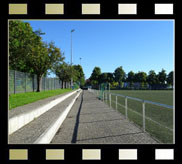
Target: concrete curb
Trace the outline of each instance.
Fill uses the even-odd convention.
[[[49,128],[47,128],[45,132],[33,143],[35,144],[49,144],[55,135],[62,124],[66,118],[72,107],[78,97],[82,91],[82,89],[75,97],[68,106],[60,115],[58,119],[53,123],[52,124]]]
[[[81,90],[79,89],[77,90],[76,90],[63,96],[52,101],[32,111],[20,114],[13,117],[9,119],[8,124],[8,131],[9,135],[13,133],[19,129],[33,120],[49,110],[50,109],[56,105],[72,95],[77,92]]]

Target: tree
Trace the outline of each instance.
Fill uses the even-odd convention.
[[[121,86],[121,83],[124,82],[126,75],[121,65],[120,67],[116,68],[113,74],[114,74],[114,77],[115,81],[119,83],[119,86]]]
[[[83,86],[85,83],[85,81],[83,69],[81,65],[74,65],[73,67],[75,71],[75,76],[74,81],[79,81],[80,82],[80,86]]]
[[[135,81],[136,82],[140,82],[140,83],[148,81],[147,80],[147,74],[145,72],[139,71],[139,72],[135,74],[135,79],[134,77]]]
[[[114,82],[114,78],[113,73],[107,73],[107,82],[112,83]]]
[[[102,73],[101,75],[100,73],[99,80],[99,84],[108,82],[108,78],[107,73]]]
[[[44,34],[41,30],[35,31],[33,31],[29,23],[27,23],[20,21],[10,21],[10,35],[9,39],[10,43],[9,50],[10,54],[9,59],[10,69],[14,69],[20,71],[32,73],[37,75],[37,92],[40,92],[40,88],[41,80],[42,76],[46,73],[48,69],[51,69],[54,64],[55,63],[63,60],[64,58],[61,53],[60,49],[55,46],[53,42],[49,43],[44,43],[42,40],[41,35]]]
[[[130,87],[132,87],[135,80],[135,73],[132,71],[131,70],[128,74],[126,81],[130,83]]]
[[[66,82],[70,82],[71,80],[72,74],[74,70],[73,71],[73,67],[64,62],[62,63],[57,63],[57,65],[55,65],[54,70],[55,68],[55,73],[62,82],[62,88],[64,88],[64,83]]]
[[[101,69],[99,67],[95,67],[93,70],[93,71],[90,78],[91,82],[91,84],[97,87],[98,87],[99,82],[99,78],[101,74]]]
[[[9,24],[9,68],[12,69],[19,71],[32,73],[34,71],[29,67],[28,67],[26,63],[27,59],[27,55],[31,54],[32,50],[33,46],[34,47],[37,36],[33,31],[33,30],[29,23],[27,23],[20,21],[10,21]]]
[[[147,83],[147,74],[146,73],[141,71],[141,72],[136,73],[135,76],[135,82],[139,82],[140,83],[140,87],[145,88]]]
[[[173,71],[171,71],[168,75],[166,80],[168,85],[174,86],[173,85]]]
[[[153,85],[157,84],[158,80],[157,76],[154,70],[150,70],[152,71],[149,71],[149,73],[147,77],[147,81],[149,85]]]
[[[63,58],[60,49],[55,46],[53,42],[52,42],[48,44],[44,43],[39,43],[34,49],[33,47],[32,53],[29,57],[27,61],[27,64],[32,68],[34,73],[37,75],[37,92],[40,92],[40,85],[42,76],[46,73],[48,69],[51,69],[55,62],[62,61],[63,61],[64,57]]]
[[[158,79],[160,84],[165,84],[167,75],[166,76],[166,72],[163,68],[161,71],[161,72],[158,73]]]
[[[109,73],[102,73],[99,77],[99,84],[104,83],[113,83],[114,79],[113,74],[108,72]]]

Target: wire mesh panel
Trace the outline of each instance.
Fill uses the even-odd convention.
[[[53,89],[52,88],[52,79],[49,78],[49,90]]]
[[[42,83],[41,87],[41,90],[45,90],[45,77],[42,77],[41,85]]]
[[[26,81],[25,77],[26,79],[25,73],[17,71],[16,72],[15,77],[16,75],[15,80],[16,78],[15,84],[16,90],[15,88],[16,92],[16,93],[20,93],[25,92],[25,90],[26,84],[25,86],[26,82]]]
[[[27,73],[26,76],[26,92],[30,92],[33,91],[33,75]]]
[[[45,86],[45,90],[49,90],[49,79],[46,78],[45,81],[46,85]]]
[[[34,91],[38,90],[37,89],[37,75],[34,75],[34,83],[33,81],[34,85]]]
[[[37,75],[33,75],[29,73],[19,72],[20,71],[9,70],[9,93],[12,94],[25,92],[29,92],[36,91],[37,89]],[[62,81],[59,80],[59,78],[52,78],[42,77],[41,80],[40,85],[40,89],[43,90],[52,90],[60,88],[62,88]],[[64,83],[68,86],[66,87],[69,87],[69,83]]]
[[[15,71],[11,70],[9,70],[9,93],[11,94],[15,92],[15,91],[14,85],[15,87],[14,82],[15,77],[14,79]]]

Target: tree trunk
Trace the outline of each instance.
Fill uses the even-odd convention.
[[[64,81],[62,79],[62,89],[64,89]]]
[[[121,89],[121,82],[119,80],[119,89]]]
[[[37,92],[40,92],[41,91],[40,87],[41,81],[41,75],[37,75]]]

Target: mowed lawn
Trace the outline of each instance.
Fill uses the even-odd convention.
[[[146,103],[145,105],[146,127],[146,131],[148,132],[162,143],[172,143],[173,141],[173,109],[170,109]],[[111,93],[115,93],[137,98],[145,100],[147,100],[164,104],[172,106],[173,104],[173,91],[171,90],[111,90]],[[134,100],[129,99],[127,100],[128,114],[128,119],[132,121],[138,125],[142,128],[143,126],[143,117],[142,106],[142,102],[141,102]],[[125,98],[123,97],[118,97],[118,111],[120,111],[124,116],[125,114]],[[115,96],[111,96],[112,102],[112,106],[115,110],[116,106],[115,101],[116,100]]]
[[[10,110],[19,106],[21,106],[27,104],[32,103],[39,100],[44,99],[49,97],[54,96],[65,93],[71,91],[71,89],[55,89],[57,90],[52,90],[37,92],[31,92],[23,93],[11,94],[9,97],[9,108]]]

